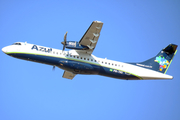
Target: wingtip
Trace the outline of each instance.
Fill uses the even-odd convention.
[[[101,23],[103,22],[97,20],[93,22],[99,23]]]

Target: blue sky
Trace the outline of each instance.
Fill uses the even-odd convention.
[[[51,119],[56,120],[112,120],[165,120],[180,120],[180,89],[179,62],[180,56],[178,51],[167,73],[168,74],[174,76],[174,80],[157,80],[133,81],[121,80],[94,75],[90,76],[81,75],[77,75],[72,81],[67,79],[62,79],[63,70],[57,68],[52,72],[52,66],[45,65],[13,58],[0,51],[0,56],[1,60],[0,65],[0,120],[47,120]],[[14,1],[8,0],[0,0],[0,49],[15,42],[20,41],[60,49],[64,48],[61,44],[65,32],[68,31],[67,39],[73,41],[79,41],[93,20],[98,20],[104,23],[98,43],[93,53],[95,56],[125,62],[141,62],[154,56],[163,48],[172,43],[180,45],[180,0],[153,0],[149,1],[139,0],[114,1],[92,0],[88,1],[76,0],[77,1],[41,0],[37,1],[29,0],[24,1],[18,0]]]

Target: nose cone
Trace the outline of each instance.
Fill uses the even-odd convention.
[[[3,47],[5,48],[2,48],[2,50],[5,54],[7,51],[7,47]]]

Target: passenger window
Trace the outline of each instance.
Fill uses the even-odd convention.
[[[89,61],[89,57],[87,60]]]
[[[93,61],[93,59],[90,60]]]
[[[75,59],[75,56],[74,57]]]
[[[107,64],[107,62],[104,63]]]
[[[13,43],[13,45],[21,45],[21,43]]]
[[[95,62],[97,62],[96,59]]]
[[[79,56],[76,57],[79,59]]]
[[[82,60],[82,57],[81,58]]]
[[[86,60],[86,58],[83,59]]]
[[[117,66],[117,64],[114,65]]]
[[[69,56],[72,57],[72,55]]]

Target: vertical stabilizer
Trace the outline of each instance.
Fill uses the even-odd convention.
[[[177,51],[177,45],[173,44],[169,44],[166,48],[162,49],[156,56],[150,59],[143,62],[137,63],[135,64],[138,66],[139,66],[151,69],[165,74],[167,71],[171,63],[173,58]]]

